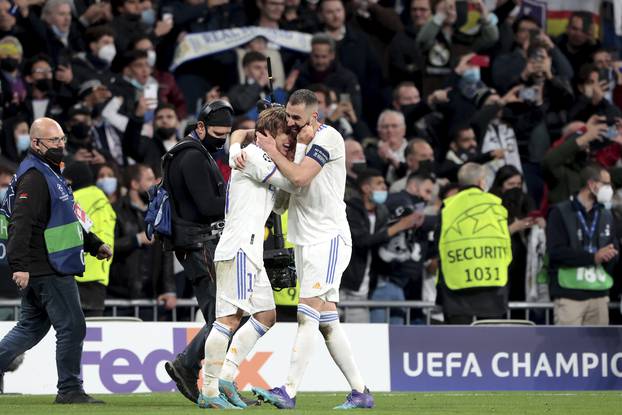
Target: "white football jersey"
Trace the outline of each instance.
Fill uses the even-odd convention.
[[[320,164],[322,168],[318,175],[314,177],[309,186],[302,188],[297,194],[291,194],[288,217],[288,240],[296,245],[311,245],[331,240],[337,236],[341,236],[347,245],[351,245],[351,238],[349,225],[346,216],[346,208],[344,197],[346,178],[345,155],[345,147],[344,140],[340,133],[332,127],[322,124],[307,148],[305,157],[310,157]]]
[[[214,261],[220,261],[229,260],[235,257],[241,248],[249,259],[258,267],[263,266],[264,226],[274,206],[277,188],[292,192],[296,191],[295,187],[281,175],[276,166],[265,152],[252,143],[244,149],[247,156],[246,164],[243,170],[233,169],[227,186],[225,212],[225,227],[216,248]]]

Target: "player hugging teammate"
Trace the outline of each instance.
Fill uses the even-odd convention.
[[[238,367],[259,339],[275,323],[275,306],[269,281],[263,265],[263,227],[278,198],[282,203],[278,203],[288,209],[288,240],[295,244],[296,270],[301,289],[298,311],[298,328],[292,352],[289,373],[285,385],[268,391],[258,388],[253,389],[260,399],[283,409],[295,407],[295,397],[301,380],[311,358],[318,328],[323,335],[330,354],[350,384],[352,391],[339,409],[370,408],[374,405],[373,398],[366,387],[353,357],[350,345],[340,325],[336,304],[339,300],[339,287],[342,274],[350,260],[352,243],[343,200],[346,176],[344,139],[336,130],[318,122],[318,102],[312,90],[298,90],[291,95],[286,108],[274,107],[260,113],[254,140],[247,130],[236,132],[231,138],[230,157],[236,161],[237,169],[233,170],[227,193],[225,228],[215,254],[217,281],[216,320],[205,344],[204,385],[197,404],[204,408],[246,407],[233,382]],[[230,336],[239,324],[244,312],[252,316],[236,333],[227,352]],[[248,136],[253,142],[241,150],[238,144]],[[293,162],[291,155],[295,144],[290,135],[297,137]]]

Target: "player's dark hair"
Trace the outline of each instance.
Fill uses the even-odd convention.
[[[318,106],[318,100],[314,92],[308,89],[300,89],[293,92],[290,96],[288,102],[289,104],[294,105],[304,104],[305,107],[314,106]]]
[[[271,107],[261,112],[256,124],[256,131],[263,133],[269,133],[273,138],[281,132],[287,132],[287,113],[283,107]]]

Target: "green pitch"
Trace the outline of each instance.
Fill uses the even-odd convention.
[[[622,392],[540,392],[416,393],[374,393],[377,408],[370,410],[359,410],[355,413],[408,414],[456,414],[460,415],[473,414],[543,414],[548,415],[593,414],[602,415],[622,413]],[[158,414],[167,415],[200,413],[206,411],[193,406],[180,395],[171,393],[156,394],[110,395],[97,396],[107,401],[107,405],[73,406],[51,404],[54,396],[34,396],[0,395],[0,414],[5,415],[19,414],[35,415],[42,414],[49,415],[88,414],[131,415]],[[345,394],[323,393],[301,393],[297,399],[298,409],[284,412],[292,414],[322,414],[331,413],[330,409],[343,401]],[[268,405],[247,409],[247,412],[265,414],[281,412]]]

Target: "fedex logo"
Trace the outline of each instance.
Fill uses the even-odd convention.
[[[199,331],[199,329],[173,328],[173,339],[172,350],[163,349],[155,349],[150,352],[142,359],[132,350],[124,348],[119,348],[108,350],[101,346],[105,345],[104,331],[102,327],[89,327],[86,334],[84,351],[82,357],[81,363],[83,367],[89,365],[98,367],[99,379],[102,385],[111,393],[131,393],[137,390],[143,382],[151,392],[159,392],[176,391],[175,383],[164,374],[165,379],[160,379],[157,374],[158,368],[168,361],[172,361],[180,353]],[[249,359],[243,361],[239,367],[239,372],[236,381],[240,389],[250,386],[270,388],[259,372],[273,352],[257,352]],[[132,341],[140,342],[140,336],[135,339],[128,339],[128,347],[131,347]],[[202,379],[202,373],[198,374],[198,386],[201,387]],[[117,375],[126,375],[121,378]]]

